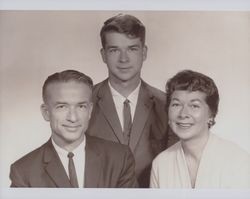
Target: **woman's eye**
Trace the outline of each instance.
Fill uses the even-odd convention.
[[[197,108],[200,108],[200,106],[195,104],[191,105],[191,107],[195,109]]]
[[[171,107],[172,106],[173,107],[177,107],[181,104],[176,103],[172,103]]]

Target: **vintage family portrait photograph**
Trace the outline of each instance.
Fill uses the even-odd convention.
[[[0,198],[14,198],[35,195],[39,198],[50,198],[54,193],[66,198],[70,194],[73,198],[90,197],[107,191],[112,197],[117,196],[135,198],[135,194],[146,199],[152,197],[160,198],[172,194],[172,198],[192,198],[191,194],[213,196],[223,194],[229,198],[247,198],[250,190],[250,60],[249,52],[250,11],[206,10],[111,10],[0,10],[0,184]]]

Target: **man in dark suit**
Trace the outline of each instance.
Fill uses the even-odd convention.
[[[92,109],[92,90],[93,84],[91,78],[77,71],[71,70],[67,70],[62,72],[54,74],[48,77],[43,86],[43,96],[44,104],[41,105],[42,114],[45,120],[50,122],[52,133],[51,138],[45,144],[21,158],[11,165],[10,178],[12,182],[10,187],[94,187],[113,188],[118,187],[122,188],[137,187],[134,169],[134,158],[129,148],[120,144],[115,143],[86,135],[85,134],[89,121]]]
[[[129,145],[134,155],[136,164],[136,175],[138,179],[140,187],[149,187],[149,181],[151,165],[152,161],[157,154],[177,141],[177,137],[172,133],[167,131],[165,105],[165,94],[161,91],[149,85],[141,79],[141,70],[143,62],[147,56],[147,47],[145,44],[145,27],[138,19],[130,15],[119,14],[107,20],[102,28],[100,33],[102,44],[101,54],[103,60],[107,65],[109,78],[94,86],[93,98],[94,104],[88,132],[90,134],[108,140],[114,141],[125,145]]]

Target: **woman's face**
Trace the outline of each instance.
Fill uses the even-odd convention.
[[[204,136],[208,133],[208,122],[211,117],[211,113],[209,107],[205,101],[206,97],[206,93],[199,91],[195,91],[177,90],[172,93],[170,104],[168,109],[169,119],[169,124],[171,128],[178,137],[182,140],[186,140],[195,139]]]

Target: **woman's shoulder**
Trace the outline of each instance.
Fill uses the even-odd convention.
[[[237,159],[246,159],[250,160],[250,154],[242,148],[235,143],[229,140],[223,138],[214,134],[213,133],[212,137],[214,144],[218,147],[218,151],[226,157]]]
[[[181,149],[181,146],[180,141],[176,143],[170,147],[158,154],[154,160],[155,165],[157,163],[168,161],[168,160],[174,158],[172,157],[176,157],[176,155],[177,151]]]

